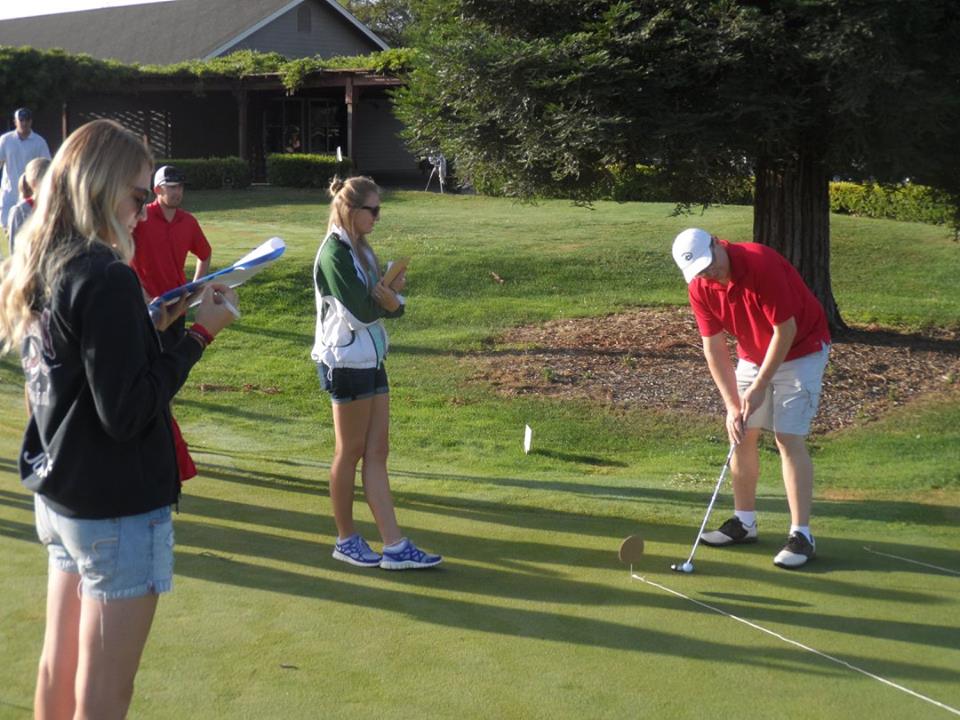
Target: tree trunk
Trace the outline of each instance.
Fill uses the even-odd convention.
[[[802,152],[788,162],[772,162],[767,159],[760,159],[756,167],[753,240],[768,246],[783,254],[797,269],[823,307],[832,333],[847,330],[833,296],[830,269],[829,176],[821,158],[811,153]]]

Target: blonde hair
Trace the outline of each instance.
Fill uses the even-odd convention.
[[[17,237],[15,252],[0,267],[0,342],[3,350],[8,350],[20,343],[25,336],[35,310],[48,300],[65,264],[97,243],[109,246],[126,262],[133,256],[133,239],[118,217],[118,206],[130,192],[139,174],[153,166],[152,154],[140,138],[112,120],[96,120],[82,126],[69,136],[57,152],[42,180],[34,213]]]
[[[33,159],[27,164],[24,172],[21,176],[18,185],[19,192],[22,199],[26,199],[32,197],[36,192],[38,185],[46,171],[51,161],[47,158],[38,157]]]
[[[331,182],[329,189],[332,198],[328,223],[328,234],[336,224],[347,233],[355,254],[363,266],[378,279],[381,277],[378,260],[366,237],[356,230],[355,214],[362,209],[367,198],[371,194],[380,195],[381,190],[371,178],[364,176],[357,176],[343,180],[335,176]]]

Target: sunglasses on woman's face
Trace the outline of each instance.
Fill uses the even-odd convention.
[[[134,187],[131,195],[136,207],[136,214],[139,215],[141,214],[145,205],[150,197],[150,191],[144,188]]]
[[[370,212],[373,218],[376,219],[379,217],[380,211],[380,206],[379,205],[375,206],[361,206],[361,209],[364,209]]]

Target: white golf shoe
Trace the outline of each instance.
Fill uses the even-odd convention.
[[[703,543],[710,546],[720,547],[737,544],[757,543],[758,535],[756,523],[749,527],[744,525],[740,519],[735,516],[724,522],[718,530],[703,533],[700,538]]]
[[[815,541],[806,537],[802,532],[793,532],[788,538],[786,545],[774,558],[774,564],[784,569],[797,569],[816,557],[815,546]]]

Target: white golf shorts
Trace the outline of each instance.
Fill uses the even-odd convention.
[[[822,386],[822,379],[829,355],[830,345],[824,344],[821,350],[783,363],[777,371],[767,389],[763,404],[747,419],[746,428],[763,428],[774,432],[804,436],[809,433],[810,426],[818,408]],[[738,387],[741,394],[750,386],[759,373],[759,366],[745,359],[740,359],[736,369]]]

